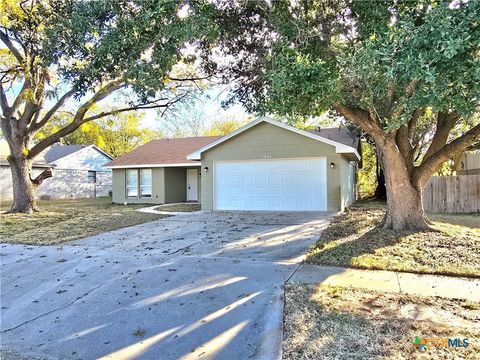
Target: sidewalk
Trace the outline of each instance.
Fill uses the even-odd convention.
[[[288,281],[290,283],[316,283],[323,285],[363,288],[368,290],[403,293],[424,296],[436,296],[454,299],[463,299],[473,301],[480,301],[480,279],[475,279],[434,275],[423,275],[390,271],[353,269],[348,268],[332,267],[302,264],[294,274]]]

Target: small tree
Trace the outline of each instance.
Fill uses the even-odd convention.
[[[480,140],[480,125],[478,119],[472,116],[478,110],[480,95],[480,1],[386,1],[306,0],[293,2],[283,1],[259,1],[242,3],[224,2],[218,9],[219,27],[222,31],[219,47],[234,63],[228,65],[226,79],[236,79],[233,100],[239,100],[251,109],[264,113],[318,115],[330,108],[363,130],[374,140],[385,177],[388,205],[383,224],[385,228],[422,230],[429,228],[422,204],[422,191],[427,181],[445,161],[452,159]]]
[[[186,8],[184,1],[130,0],[121,1],[39,0],[0,0],[0,38],[4,45],[0,50],[0,81],[1,129],[10,149],[9,163],[12,171],[13,189],[13,203],[10,212],[31,212],[37,209],[35,203],[35,191],[41,179],[31,179],[31,161],[45,149],[76,130],[85,123],[118,113],[140,109],[168,107],[189,95],[183,82],[196,80],[190,76],[179,78],[172,77],[172,69],[182,58],[182,49],[186,43],[197,41],[208,42],[211,36],[208,24],[203,21],[205,8],[199,3],[195,3]],[[37,142],[33,142],[34,137],[68,102],[73,109],[68,123]],[[108,104],[96,105],[120,91],[128,98],[119,107]],[[182,10],[188,10],[188,16],[182,15]]]

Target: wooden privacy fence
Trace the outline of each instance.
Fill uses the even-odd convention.
[[[460,175],[458,176],[435,176],[431,177],[424,189],[423,194],[423,204],[425,211],[436,213],[480,213],[480,175]]]

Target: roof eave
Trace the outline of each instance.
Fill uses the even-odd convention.
[[[162,164],[140,164],[118,165],[108,165],[104,166],[105,168],[116,169],[122,169],[141,168],[151,168],[172,167],[198,167],[202,165],[199,163],[164,163]]]

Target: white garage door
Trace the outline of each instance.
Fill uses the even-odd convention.
[[[223,162],[215,162],[214,169],[214,201],[216,210],[269,210],[292,211],[326,211],[327,207],[326,187],[326,159],[323,157],[297,160],[266,160]]]

